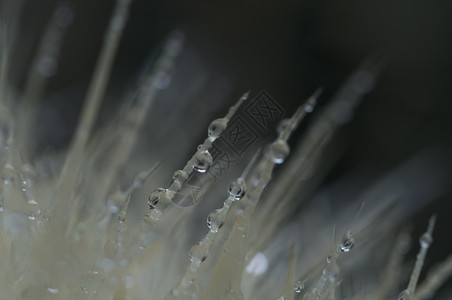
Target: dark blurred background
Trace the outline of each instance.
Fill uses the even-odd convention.
[[[386,64],[374,90],[367,96],[357,110],[353,122],[346,127],[348,149],[327,178],[326,184],[355,169],[367,169],[377,173],[389,170],[420,150],[430,146],[442,146],[450,150],[452,142],[452,1],[394,1],[265,1],[157,1],[135,0],[132,5],[128,24],[123,37],[101,118],[107,118],[114,111],[116,95],[136,80],[136,75],[148,57],[158,50],[168,33],[175,28],[186,34],[186,50],[194,60],[191,70],[179,70],[177,64],[174,72],[194,73],[207,72],[225,84],[228,101],[218,103],[214,97],[210,100],[216,111],[223,111],[235,101],[235,97],[246,90],[266,90],[290,113],[319,86],[325,87],[319,106],[325,105],[344,80],[369,56],[375,53],[386,57]],[[75,12],[74,24],[69,28],[62,51],[62,59],[57,76],[51,79],[44,102],[54,119],[50,125],[41,119],[41,147],[63,148],[67,143],[75,126],[83,95],[66,91],[85,89],[92,72],[114,2],[110,0],[74,0],[71,4]],[[15,85],[21,88],[32,54],[57,2],[53,0],[25,1],[20,30],[21,35],[14,52],[15,66],[13,76]],[[433,211],[439,212],[436,240],[441,240],[441,248],[433,247],[426,261],[442,260],[452,249],[452,227],[449,220],[452,207],[452,196],[450,192],[417,215],[414,235],[419,237]],[[62,93],[68,96],[63,100],[51,96]],[[190,87],[190,76],[185,76],[186,85]]]

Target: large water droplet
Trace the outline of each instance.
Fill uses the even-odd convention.
[[[346,234],[343,237],[341,247],[341,251],[346,252],[348,252],[353,248],[355,240],[350,230],[348,230]]]
[[[218,209],[208,215],[207,220],[207,225],[209,229],[213,232],[218,232],[218,231],[223,225],[223,219],[221,215],[222,209]]]
[[[208,136],[213,140],[214,140],[220,136],[222,132],[226,129],[227,125],[227,120],[223,118],[218,118],[220,119],[213,120],[210,124],[208,128]]]
[[[166,192],[167,194],[167,189],[163,188],[159,188],[155,190],[154,190],[148,199],[148,205],[151,210],[155,209],[162,199],[163,197],[167,197]]]
[[[276,140],[278,141],[273,142],[267,150],[273,162],[277,164],[282,164],[289,154],[290,153],[290,149],[288,145],[284,140],[280,139]]]
[[[197,152],[194,157],[195,161],[193,168],[197,171],[204,174],[213,163],[213,160],[211,155],[206,149],[205,151]]]
[[[191,247],[191,248],[189,252],[189,258],[191,262],[200,263],[201,263],[206,260],[207,256],[207,250],[203,243],[198,243]]]
[[[234,200],[239,200],[244,196],[245,192],[245,184],[243,180],[239,180],[241,181],[236,180],[232,182],[229,187],[228,190],[229,195],[233,197]]]

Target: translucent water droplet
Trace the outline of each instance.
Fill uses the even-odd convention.
[[[403,290],[399,296],[398,295],[398,300],[414,300],[414,298],[410,293],[408,290],[404,290],[404,292]]]
[[[195,161],[193,168],[200,173],[205,173],[208,169],[213,163],[213,159],[210,153],[206,150],[201,152],[197,152],[194,157]]]
[[[245,194],[245,184],[243,180],[242,179],[240,183],[238,180],[236,180],[232,182],[229,187],[228,190],[229,195],[233,197],[234,200],[240,200]]]
[[[293,288],[294,288],[295,293],[301,293],[301,292],[304,288],[304,282],[300,281],[297,281]]]
[[[287,127],[288,127],[290,123],[290,119],[286,118],[284,119],[283,119],[278,123],[277,128],[276,130],[278,134],[280,134],[285,131]]]
[[[218,118],[220,119],[213,120],[210,124],[208,128],[208,136],[214,140],[214,139],[218,138],[225,129],[226,129],[227,125],[227,120],[223,118]]]
[[[422,248],[428,248],[431,244],[433,242],[433,238],[432,238],[431,234],[427,233],[425,233],[420,237],[419,242]]]
[[[353,248],[355,240],[350,230],[348,230],[346,234],[343,237],[341,247],[341,251],[346,252],[348,252]]]
[[[213,232],[218,232],[218,231],[223,225],[223,219],[221,215],[222,209],[218,209],[208,215],[207,220],[207,225],[209,229]]]
[[[305,111],[305,112],[309,113],[313,112],[314,108],[314,106],[310,104],[307,104],[304,109]]]
[[[167,189],[163,188],[159,188],[155,190],[154,190],[148,199],[148,205],[151,210],[155,209],[156,207],[162,199],[163,197],[167,197]]]
[[[35,221],[36,219],[37,218],[33,215],[28,215],[30,216],[27,216],[29,220]]]
[[[191,248],[189,252],[189,258],[191,262],[200,263],[201,263],[206,260],[207,256],[207,250],[203,243],[198,243],[191,247]]]
[[[124,210],[120,210],[122,211],[119,211],[117,215],[118,221],[119,223],[123,223],[125,221],[126,217],[126,211]]]
[[[278,164],[282,164],[289,154],[290,153],[290,149],[288,145],[284,140],[278,139],[278,140],[271,144],[267,151],[271,158],[274,163]]]

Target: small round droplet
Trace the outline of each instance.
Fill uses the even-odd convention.
[[[346,234],[343,237],[341,247],[341,251],[346,252],[348,252],[353,248],[355,240],[350,230],[348,230]]]
[[[201,263],[206,260],[207,256],[207,250],[203,243],[198,243],[191,247],[191,248],[189,252],[189,258],[191,262],[197,263]]]
[[[419,242],[422,248],[428,248],[431,244],[433,241],[433,240],[432,236],[428,233],[425,233],[420,237]]]
[[[305,112],[309,113],[313,112],[314,108],[314,106],[310,104],[307,104],[304,109],[305,111]]]
[[[165,193],[166,195],[167,189],[163,188],[159,188],[155,190],[154,190],[148,199],[148,205],[151,210],[155,209],[158,204],[162,198],[162,197]]]
[[[218,232],[218,231],[223,225],[224,224],[223,219],[221,215],[222,209],[218,209],[208,215],[207,220],[207,225],[209,229],[213,232]]]
[[[282,164],[287,157],[289,155],[290,151],[289,145],[283,140],[282,139],[278,139],[269,146],[268,150],[267,150],[272,160],[275,164]]]
[[[293,288],[294,288],[295,293],[301,293],[301,292],[304,288],[304,282],[298,281],[297,282],[294,286]]]
[[[229,187],[228,190],[229,195],[233,197],[234,200],[240,200],[245,194],[245,184],[243,180],[236,180],[232,182]]]
[[[201,152],[197,152],[194,157],[195,161],[193,168],[197,171],[204,174],[213,163],[213,160],[211,154],[206,150]]]
[[[208,128],[208,136],[214,140],[214,139],[218,138],[225,129],[226,129],[227,125],[227,120],[223,118],[218,118],[220,119],[213,120],[210,124]]]

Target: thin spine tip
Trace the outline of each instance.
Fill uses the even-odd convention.
[[[435,225],[437,217],[437,214],[435,213],[430,217],[429,221],[428,230],[427,229],[428,234],[432,235]]]
[[[249,90],[243,94],[240,99],[240,100],[245,101],[248,99],[250,94],[251,94],[251,90]]]

